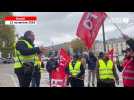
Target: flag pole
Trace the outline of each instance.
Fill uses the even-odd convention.
[[[113,23],[111,17],[109,15],[108,17],[111,21],[111,22],[119,31],[122,35],[124,34],[122,30],[119,28],[117,24]]]
[[[102,25],[103,38],[103,40],[104,52],[106,52],[106,42],[105,37],[105,33],[104,22]]]

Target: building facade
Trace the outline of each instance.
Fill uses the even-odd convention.
[[[117,39],[112,39],[106,40],[106,52],[111,49],[113,48],[116,53],[116,54],[121,55],[122,55],[122,50],[124,50],[128,47],[125,40],[123,38],[119,38]],[[97,53],[102,52],[104,52],[104,46],[102,41],[98,41],[98,40],[94,43],[93,52]]]

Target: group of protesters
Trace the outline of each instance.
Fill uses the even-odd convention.
[[[123,60],[121,63],[117,58],[115,62],[114,60],[110,58],[108,53],[100,52],[98,56],[98,57],[91,51],[89,51],[77,52],[72,55],[72,59],[71,60],[68,64],[65,70],[65,71],[68,76],[67,86],[68,85],[70,85],[72,87],[82,87],[86,86],[85,81],[86,75],[88,75],[88,82],[87,86],[90,87],[116,87],[116,85],[120,85],[120,81],[118,80],[121,80],[118,73],[116,72],[122,72],[123,82],[123,86],[126,87],[134,87],[134,40],[126,37],[125,35],[124,38],[129,46],[129,48],[125,48],[127,49],[122,52],[126,54],[125,55]],[[88,74],[85,74],[85,71],[88,70]],[[48,66],[47,64],[47,68],[50,68],[49,64]],[[55,70],[56,67],[55,66],[53,70]],[[117,55],[116,58],[118,57]],[[54,62],[53,60],[52,62]],[[95,84],[96,83],[98,84]]]
[[[125,35],[123,36],[126,42],[129,46],[130,47],[125,50],[124,51],[125,55],[122,63],[118,61],[116,63],[110,58],[109,57],[108,53],[104,52],[100,52],[98,56],[98,57],[91,51],[84,51],[80,52],[80,51],[74,53],[70,53],[68,52],[69,57],[70,55],[70,60],[67,61],[63,59],[62,61],[60,56],[58,52],[54,56],[53,54],[49,56],[49,58],[45,67],[47,70],[49,74],[49,78],[50,86],[53,87],[52,84],[55,82],[52,82],[53,78],[53,77],[57,77],[55,71],[59,72],[60,69],[62,73],[59,74],[61,79],[65,78],[65,82],[64,80],[65,85],[61,85],[64,87],[69,87],[67,86],[74,87],[84,87],[85,85],[85,80],[84,82],[86,75],[85,73],[88,69],[88,87],[113,87],[117,86],[115,84],[119,85],[119,81],[120,79],[118,74],[117,71],[118,69],[121,73],[122,71],[123,82],[123,86],[126,87],[134,87],[134,40]],[[15,64],[14,66],[15,72],[18,78],[20,87],[31,87],[29,86],[35,87],[39,87],[40,85],[41,74],[42,63],[40,57],[45,51],[46,53],[46,48],[42,46],[38,47],[34,47],[34,44],[33,44],[35,37],[34,38],[34,33],[31,31],[26,31],[23,38],[22,36],[15,45],[15,55],[16,53],[15,60]],[[63,69],[62,65],[64,65],[64,70],[61,69]],[[31,82],[32,80],[32,86],[31,84],[30,86]],[[62,64],[58,64],[60,63],[62,62]],[[96,82],[97,80],[97,84],[95,84]]]

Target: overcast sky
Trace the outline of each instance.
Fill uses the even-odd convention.
[[[23,35],[25,31],[30,30],[32,30],[34,33],[35,31],[36,39],[36,43],[42,45],[42,44],[45,46],[51,45],[52,43],[57,44],[65,42],[70,41],[75,38],[76,38],[75,34],[77,29],[78,24],[82,16],[83,12],[13,12],[14,15],[21,16],[26,16],[24,15],[33,16],[37,16],[37,24],[35,25],[16,25],[16,33],[22,35]],[[134,18],[134,13],[130,12],[107,12],[108,16],[109,16],[112,18],[112,22],[116,23],[124,33],[129,35],[130,36],[134,35]],[[105,21],[105,25],[106,39],[110,38],[117,37],[121,36],[119,31],[117,29],[111,22],[111,21],[108,17]],[[102,29],[100,29],[99,34],[97,37],[97,39],[102,40]]]

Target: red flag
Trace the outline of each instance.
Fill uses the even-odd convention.
[[[67,52],[64,48],[61,48],[59,52],[60,58],[60,63],[59,61],[60,65],[61,66],[66,67],[68,63],[69,63],[71,59]]]
[[[114,49],[113,48],[110,50],[108,50],[108,55],[110,60],[111,59],[113,62],[114,53]]]
[[[106,13],[102,12],[85,12],[78,26],[77,32],[76,34],[83,42],[84,40],[85,45],[89,48],[92,48],[92,46],[97,36],[99,30],[102,24],[107,16]]]

